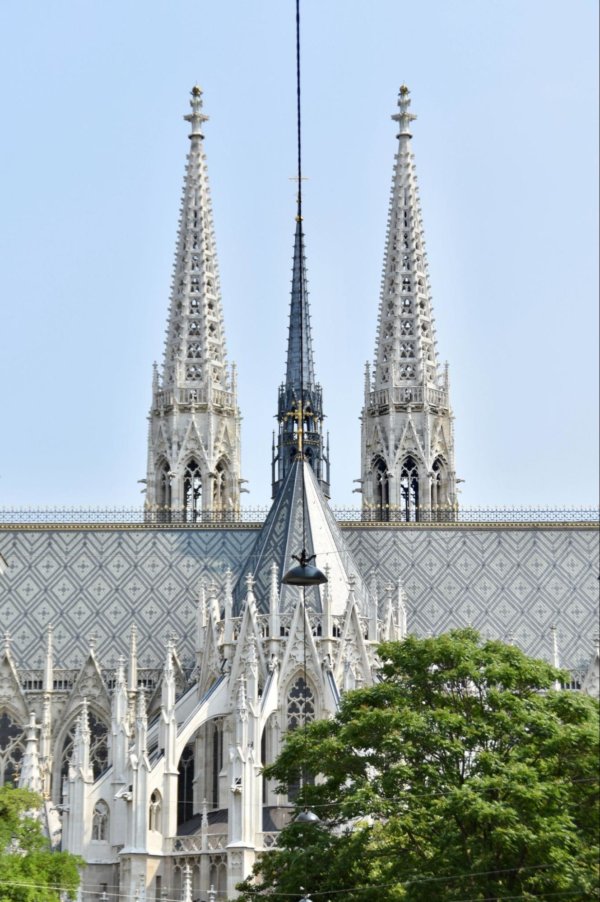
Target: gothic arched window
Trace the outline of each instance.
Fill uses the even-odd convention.
[[[108,805],[103,800],[99,800],[95,806],[92,821],[92,840],[101,841],[108,841],[109,811]]]
[[[180,759],[178,769],[178,789],[177,822],[180,824],[188,820],[193,816],[194,810],[193,801],[194,763],[194,745],[189,745],[185,747]]]
[[[211,769],[210,774],[211,784],[212,802],[213,808],[219,808],[219,778],[223,763],[223,725],[221,720],[215,720],[212,727],[211,748]]]
[[[301,675],[288,689],[287,698],[287,730],[292,731],[309,723],[315,719],[315,699],[313,691]],[[295,799],[302,782],[313,782],[311,775],[303,769],[302,774],[298,774],[296,778],[288,783],[287,795],[290,800]]]
[[[88,720],[90,735],[90,763],[92,767],[94,780],[107,769],[108,764],[108,726],[90,711],[88,711]],[[75,720],[68,732],[63,745],[62,757],[61,778],[66,777],[73,751],[73,745],[77,724]]]
[[[202,506],[202,483],[200,465],[192,458],[185,467],[183,482],[183,498],[184,520],[195,522],[198,518],[201,512]]]
[[[22,726],[12,720],[9,714],[5,712],[0,717],[0,785],[16,782],[21,760],[24,752],[24,731]]]
[[[407,456],[404,461],[401,469],[400,480],[400,489],[403,517],[406,521],[419,520],[418,510],[419,504],[419,473],[418,466],[413,457]]]
[[[160,832],[162,819],[162,799],[160,794],[156,789],[150,797],[149,812],[149,830]]]
[[[310,722],[315,719],[315,699],[313,691],[303,677],[299,677],[289,688],[287,696],[287,730],[293,730]]]
[[[376,510],[376,517],[380,520],[385,520],[389,519],[389,477],[386,464],[382,457],[378,456],[373,460],[373,478],[374,498]]]

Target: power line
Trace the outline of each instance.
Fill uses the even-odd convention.
[[[443,883],[461,879],[503,875],[541,870],[551,870],[560,866],[555,861],[542,864],[494,870],[464,872],[436,877],[434,876],[418,877],[411,879],[371,885],[363,887],[350,887],[335,889],[309,891],[309,895],[314,896],[339,895],[341,893],[357,893],[396,887],[407,887],[420,884]],[[66,887],[52,887],[47,884],[31,883],[4,880],[3,885],[18,888],[43,889],[55,889],[59,892],[68,892]],[[104,891],[106,897],[123,900],[136,900],[137,893],[127,894]],[[544,898],[579,895],[583,890],[564,891],[544,894]],[[290,893],[269,890],[269,897],[292,898],[298,896],[298,892]],[[483,898],[473,897],[454,901],[458,902],[496,902],[496,897]],[[98,897],[98,891],[82,888],[79,894]],[[525,893],[511,896],[502,896],[508,900],[517,900],[526,898]],[[180,902],[179,898],[166,897],[160,902]],[[262,894],[261,890],[245,890],[248,894],[258,896]],[[227,895],[226,891],[212,890],[216,895]],[[578,859],[571,859],[573,863]]]

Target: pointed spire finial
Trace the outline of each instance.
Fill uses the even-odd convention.
[[[415,114],[409,112],[411,100],[410,99],[410,92],[407,86],[404,84],[399,88],[398,103],[399,112],[390,117],[399,123],[399,130],[398,137],[406,136],[407,137],[412,137],[412,133],[410,130],[410,123],[417,118]]]
[[[201,130],[202,123],[208,120],[209,117],[202,113],[202,89],[196,84],[190,92],[191,96],[190,105],[192,112],[183,117],[185,120],[191,123],[192,128],[189,136],[191,140],[196,137],[203,138],[204,136]]]

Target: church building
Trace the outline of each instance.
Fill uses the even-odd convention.
[[[263,523],[248,517],[241,503],[241,424],[235,365],[228,359],[205,147],[206,120],[201,89],[193,87],[188,115],[189,143],[162,366],[154,368],[149,420],[145,510],[136,518],[107,513],[73,518],[12,516],[0,521],[0,615],[4,638],[0,658],[0,783],[14,782],[41,792],[51,842],[84,858],[81,899],[206,902],[236,898],[235,885],[249,874],[257,854],[272,847],[289,813],[290,801],[262,777],[262,767],[276,758],[286,732],[313,719],[332,717],[343,693],[377,680],[377,643],[472,625],[484,635],[516,643],[528,653],[556,662],[571,673],[566,689],[599,695],[597,574],[598,526],[593,517],[515,512],[463,516],[458,501],[449,371],[439,361],[412,141],[413,116],[408,88],[401,86],[395,115],[396,141],[379,308],[364,325],[376,334],[375,359],[366,366],[361,424],[361,510],[342,519],[330,505],[330,453],[323,427],[327,398],[316,378],[311,332],[302,210],[290,219],[293,262],[285,380],[273,394],[277,423],[272,452],[272,505]],[[303,588],[281,581],[300,553],[315,558],[327,581]]]

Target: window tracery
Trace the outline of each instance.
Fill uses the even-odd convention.
[[[374,459],[373,466],[374,496],[378,519],[382,520],[389,518],[389,479],[386,462],[379,456]]]
[[[401,469],[400,480],[400,491],[403,515],[403,519],[407,521],[418,520],[419,494],[419,473],[418,466],[413,457],[407,456],[404,461]]]
[[[188,342],[187,357],[190,359],[197,359],[201,358],[202,354],[202,350],[200,342]]]
[[[184,518],[189,521],[195,521],[200,513],[202,505],[202,483],[200,467],[196,460],[192,458],[188,463],[184,471],[183,486],[183,498]]]
[[[90,734],[90,749],[89,753],[94,779],[98,778],[106,769],[108,765],[108,727],[102,720],[98,719],[92,711],[88,711],[88,723]],[[77,724],[75,719],[68,732],[63,747],[62,756],[61,777],[66,778],[68,770],[73,751],[73,747]]]
[[[287,729],[291,731],[312,721],[315,717],[315,698],[312,689],[301,675],[290,687],[287,696]]]

